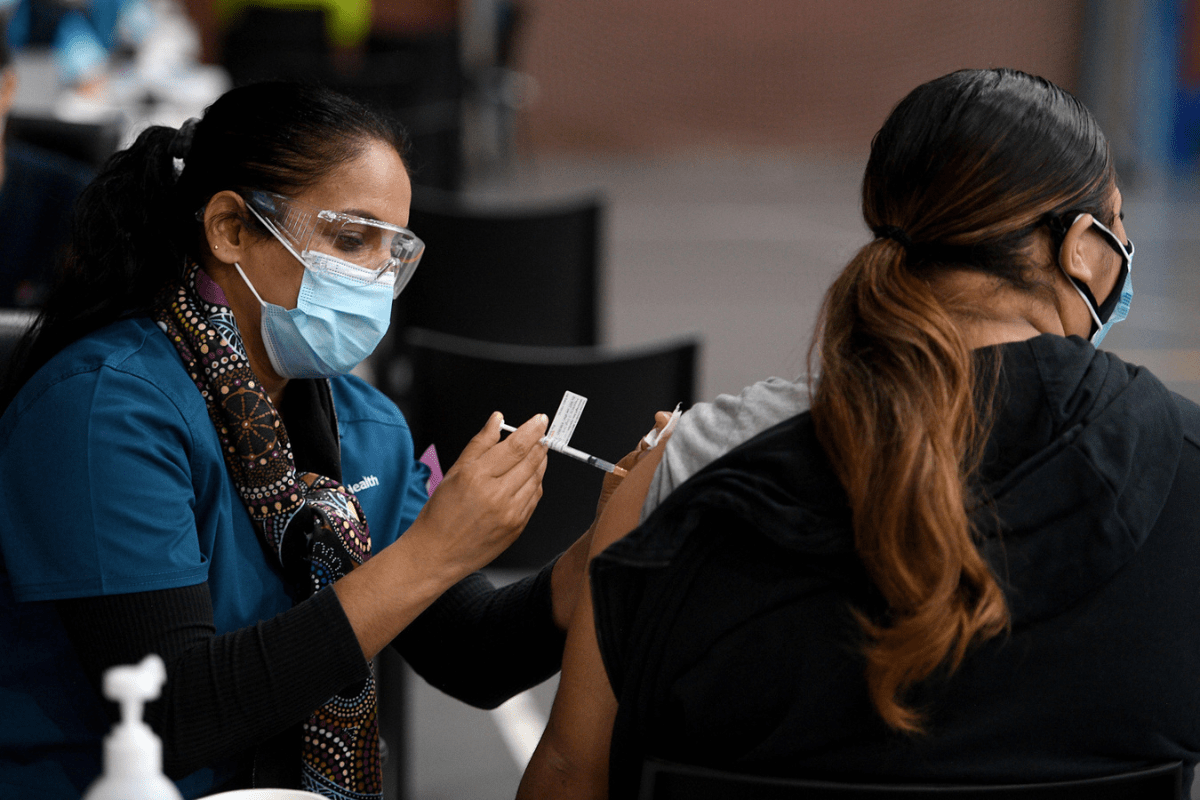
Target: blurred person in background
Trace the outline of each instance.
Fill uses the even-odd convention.
[[[48,50],[54,64],[56,85],[43,88],[49,93],[54,118],[76,123],[111,123],[120,118],[147,119],[152,122],[177,124],[202,109],[228,88],[228,78],[221,70],[198,63],[201,38],[177,0],[15,0],[8,35],[10,47]]]
[[[0,307],[32,307],[40,304],[48,287],[55,263],[60,259],[69,239],[71,216],[75,200],[94,174],[89,166],[60,155],[4,136],[5,122],[15,100],[18,78],[12,64],[4,30],[4,17],[0,16],[0,167],[0,239],[6,249],[0,260]]]
[[[85,107],[88,103],[102,100],[107,88],[110,53],[116,49],[124,38],[136,37],[139,18],[144,18],[150,0],[16,0],[13,4],[8,33],[9,44],[13,47],[41,46],[51,48],[59,83]]]
[[[691,476],[638,525],[638,513],[665,448],[656,448],[619,486],[596,527],[587,587],[575,607],[551,718],[522,782],[518,797],[635,797],[644,760],[652,757],[743,773],[840,781],[1005,784],[1097,777],[1182,760],[1186,788],[1200,754],[1200,603],[1200,407],[1096,345],[1131,308],[1133,257],[1109,144],[1089,111],[1066,91],[1040,78],[1012,70],[963,70],[921,85],[900,102],[873,140],[862,188],[862,215],[875,236],[844,269],[826,295],[812,356],[813,407],[768,429]]]

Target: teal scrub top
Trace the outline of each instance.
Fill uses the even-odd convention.
[[[148,317],[117,322],[71,345],[52,359],[24,386],[0,420],[0,653],[0,795],[76,798],[100,770],[100,741],[109,729],[109,719],[78,664],[50,600],[185,587],[208,581],[218,636],[275,616],[293,606],[278,566],[268,559],[228,472],[203,399],[167,336]],[[387,397],[357,378],[344,376],[330,380],[338,423],[344,484],[356,493],[368,520],[375,553],[390,544],[412,523],[427,498],[428,467],[414,459],[412,436],[402,415]],[[232,775],[233,764],[204,769],[178,782],[185,797],[200,796]]]

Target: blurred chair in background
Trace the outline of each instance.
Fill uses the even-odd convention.
[[[403,127],[409,147],[406,157],[414,183],[448,191],[460,189],[463,183],[462,148],[462,105],[465,83],[460,63],[457,31],[414,33],[405,37],[372,35],[368,40],[358,69],[337,73],[330,85],[379,110]]]
[[[1177,762],[1107,777],[1062,782],[1010,785],[928,786],[905,784],[879,785],[842,783],[752,776],[651,759],[645,763],[638,800],[720,800],[737,797],[741,800],[932,800],[1174,800],[1182,795],[1182,764]]]
[[[443,467],[450,466],[493,411],[499,410],[515,425],[540,412],[553,416],[566,389],[586,397],[588,401],[570,445],[613,463],[635,447],[639,438],[654,426],[654,412],[692,404],[699,342],[689,337],[621,351],[592,347],[536,347],[477,341],[418,328],[407,332],[406,348],[412,361],[413,385],[410,422],[418,451],[435,443]],[[537,570],[569,545],[591,525],[603,475],[599,469],[553,453],[543,484],[544,494],[523,535],[492,564],[495,568]]]
[[[9,366],[11,360],[21,339],[36,320],[36,311],[22,309],[0,308],[0,380],[2,380]]]
[[[288,79],[324,83],[332,76],[331,47],[327,30],[328,17],[326,10],[311,3],[298,4],[294,7],[278,7],[274,4],[224,2],[215,4],[218,11],[218,18],[227,23],[221,42],[221,61],[235,86],[273,79]]]
[[[48,117],[19,115],[14,113],[8,118],[8,133],[12,139],[52,151],[96,170],[119,148],[122,127],[117,121],[82,123],[64,121]]]
[[[370,0],[217,0],[216,17],[224,26],[220,56],[235,85],[272,79],[314,81],[335,88],[379,110],[403,128],[409,141],[408,161],[416,182],[446,190],[458,189],[462,183],[461,130],[461,106],[464,90],[454,7],[452,0],[428,0],[403,4],[375,3],[374,12]]]
[[[463,132],[462,103],[466,91],[462,62],[459,0],[406,0],[402,3],[377,0],[373,3],[371,30],[359,68],[343,87],[352,95],[385,111],[404,126],[410,144],[409,167],[416,184],[454,191],[463,185]]]
[[[394,306],[391,335],[377,364],[377,379],[402,405],[412,382],[402,335],[405,328],[417,327],[483,341],[540,346],[591,346],[598,343],[598,291],[602,205],[598,197],[590,196],[553,205],[525,206],[467,206],[448,193],[415,189],[408,225],[428,246],[421,266]]]
[[[442,193],[415,191],[408,225],[428,245],[422,264],[396,305],[400,323],[476,339],[514,344],[554,346],[584,346],[598,343],[598,272],[602,202],[594,195],[546,206],[467,206]]]

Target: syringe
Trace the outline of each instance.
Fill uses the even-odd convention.
[[[624,478],[627,474],[627,470],[616,465],[572,447],[558,440],[544,437],[539,441],[551,449],[588,464]],[[501,429],[510,432],[514,432],[518,429],[501,421]]]

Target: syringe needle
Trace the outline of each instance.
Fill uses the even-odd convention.
[[[627,470],[609,462],[547,437],[543,437],[540,441],[549,448],[575,459],[622,477],[627,476]],[[516,432],[516,428],[501,421],[501,429],[510,432]]]

